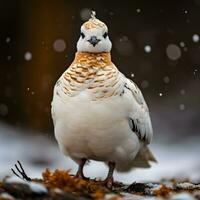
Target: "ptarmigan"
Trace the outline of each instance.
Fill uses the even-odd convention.
[[[70,157],[80,165],[76,176],[84,178],[83,171],[84,165],[88,159],[106,162],[110,168],[105,182],[108,187],[111,187],[113,182],[113,174],[114,168],[121,171],[127,171],[134,167],[149,167],[149,161],[154,161],[156,160],[147,146],[151,141],[153,135],[151,122],[148,109],[142,94],[135,83],[125,77],[116,67],[112,62],[110,54],[112,44],[108,36],[108,29],[106,25],[95,17],[95,13],[92,13],[91,18],[81,26],[81,30],[80,37],[77,44],[77,52],[74,60],[68,69],[64,72],[55,85],[52,106],[52,114],[54,125],[56,139],[62,152]]]

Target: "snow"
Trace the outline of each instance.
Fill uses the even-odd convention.
[[[150,45],[146,45],[144,48],[144,50],[146,53],[150,53],[151,51],[151,46]]]
[[[185,95],[186,93],[185,89],[181,89],[180,92],[181,95]]]
[[[23,180],[15,176],[10,176],[12,177],[6,178],[6,181],[5,182],[10,184],[13,183],[25,184],[28,183]]]
[[[200,189],[200,184],[196,185],[193,184],[188,182],[182,182],[184,183],[180,183],[176,184],[176,187],[182,189]]]
[[[195,200],[191,194],[184,192],[182,192],[182,193],[174,195],[175,196],[172,196],[171,200]]]
[[[138,13],[142,12],[141,11],[141,9],[137,8],[136,11]]]
[[[184,42],[180,42],[180,46],[183,47],[185,47],[185,43]]]
[[[194,34],[192,37],[192,41],[196,43],[199,42],[199,38],[200,39],[198,34]]]
[[[133,78],[135,76],[134,73],[131,73],[131,77]]]
[[[160,184],[152,183],[147,183],[147,186],[154,189],[159,189],[161,185]]]
[[[25,52],[24,57],[24,58],[26,61],[30,61],[32,58],[32,53],[28,51],[29,52]]]
[[[9,37],[6,38],[6,43],[9,43],[11,40],[11,38]]]
[[[10,55],[8,55],[7,58],[7,60],[11,60],[12,56]]]
[[[28,186],[29,186],[30,190],[34,193],[41,194],[47,193],[48,192],[46,187],[42,184],[34,182],[31,182],[25,181],[15,176],[10,176],[12,177],[6,178],[5,182],[10,184],[13,183],[24,184]]]
[[[135,195],[128,193],[122,193],[123,197],[122,199],[125,200],[161,200],[161,198],[149,197],[145,196]]]
[[[159,93],[159,96],[162,97],[163,95],[163,93]]]
[[[185,110],[185,105],[184,104],[180,104],[179,107],[179,108],[181,111]]]
[[[114,200],[112,199],[116,200],[114,199],[119,199],[119,196],[116,194],[106,194],[104,198],[104,200]]]
[[[27,134],[28,131],[31,132],[30,130],[24,130],[20,129],[0,123],[0,176],[2,178],[6,175],[12,175],[11,169],[17,160],[20,160],[28,176],[32,178],[40,178],[42,172],[46,168],[50,168],[50,170],[54,170],[57,168],[66,170],[71,169],[70,173],[74,174],[77,169],[77,165],[70,159],[64,156],[59,150],[57,144],[53,142],[43,133],[37,133]],[[200,181],[199,166],[200,161],[199,152],[200,152],[199,139],[190,137],[190,140],[188,139],[178,143],[174,141],[169,143],[157,141],[159,134],[155,134],[155,142],[151,145],[151,149],[159,163],[157,164],[153,164],[150,169],[136,169],[126,173],[119,173],[115,171],[114,176],[116,180],[126,183],[131,183],[135,181],[139,182],[142,181],[159,181],[163,178],[169,179],[172,178],[189,178],[193,181]],[[84,169],[85,175],[92,178],[100,178],[102,179],[106,177],[108,169],[102,162],[91,161]],[[171,130],[163,126],[159,118],[156,118],[158,124],[163,127],[161,129],[168,137],[169,142],[170,135],[166,132]],[[37,160],[41,160],[44,162],[37,165]]]
[[[43,194],[48,192],[47,188],[43,185],[39,183],[31,182],[30,181],[29,186],[32,192],[39,194]]]

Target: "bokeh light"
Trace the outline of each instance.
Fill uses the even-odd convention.
[[[150,53],[151,51],[151,46],[150,45],[146,45],[144,48],[144,50],[146,53]]]
[[[166,49],[166,53],[169,59],[174,60],[178,60],[181,56],[181,50],[177,45],[173,44],[169,44]]]
[[[62,39],[58,39],[54,41],[56,42],[53,43],[53,47],[56,52],[63,52],[65,49],[66,48],[66,44],[64,40]]]
[[[26,61],[30,61],[32,58],[32,53],[31,52],[27,52],[24,54],[24,58]]]
[[[199,38],[200,39],[198,34],[194,34],[192,37],[192,41],[196,43],[199,42]]]
[[[83,8],[80,13],[80,16],[83,21],[85,21],[89,19],[91,15],[92,10],[88,8]]]

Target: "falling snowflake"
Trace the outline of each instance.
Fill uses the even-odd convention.
[[[196,43],[199,42],[199,38],[200,39],[198,34],[194,34],[192,37],[192,41]]]
[[[179,43],[181,47],[185,47],[185,43],[183,42],[181,42]]]
[[[150,53],[151,51],[151,46],[150,45],[146,45],[144,48],[144,50],[146,53]]]
[[[184,104],[180,104],[179,107],[179,108],[181,111],[185,110],[185,105]]]
[[[31,52],[27,52],[24,54],[24,58],[26,61],[30,61],[32,58],[32,53]]]
[[[186,93],[185,89],[181,89],[180,92],[181,95],[185,95]]]
[[[8,55],[10,56],[7,56],[7,60],[11,60],[12,56]]]
[[[163,93],[159,93],[159,96],[162,97],[163,95]]]
[[[6,43],[9,43],[11,40],[11,38],[9,37],[6,38]]]
[[[166,75],[163,79],[164,83],[168,84],[170,82],[170,78],[167,76]]]
[[[132,78],[135,76],[132,72],[131,75]]]
[[[136,11],[138,13],[142,12],[141,11],[141,9],[137,8]]]

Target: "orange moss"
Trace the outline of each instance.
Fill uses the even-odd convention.
[[[90,180],[88,181],[81,179],[75,177],[70,175],[68,171],[55,170],[54,172],[50,172],[47,168],[46,171],[42,173],[44,183],[49,189],[53,189],[57,188],[61,189],[66,192],[72,193],[78,196],[89,196],[93,198],[94,199],[102,199],[104,196],[108,191],[106,188],[101,185],[101,183]]]
[[[162,185],[159,189],[155,190],[154,190],[153,194],[156,196],[160,196],[165,197],[169,195],[171,191],[171,189],[170,189],[164,185]]]

